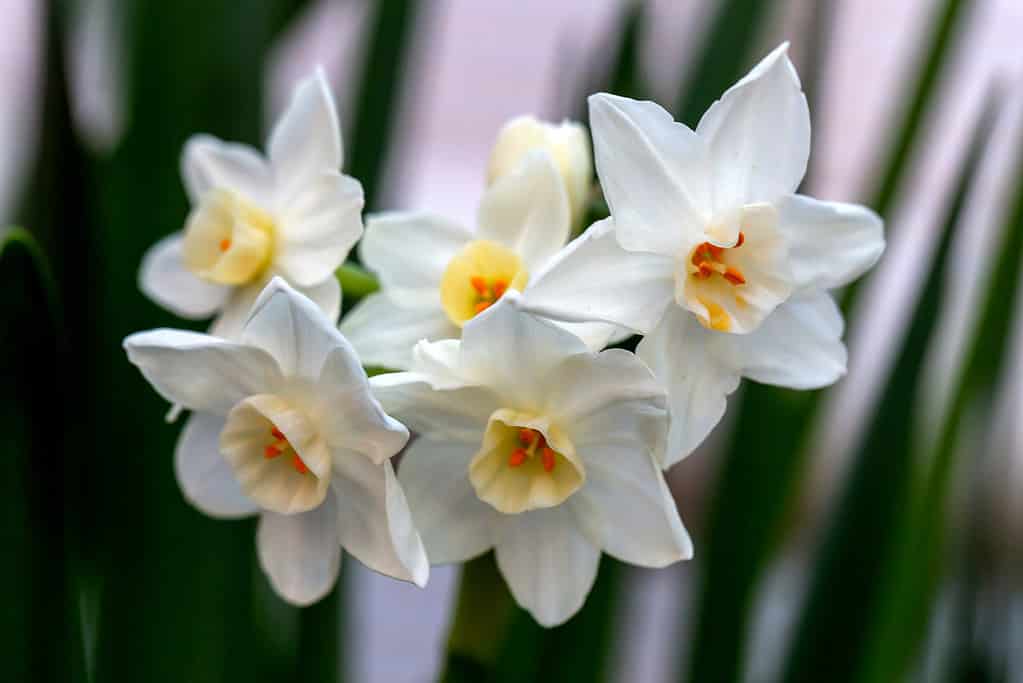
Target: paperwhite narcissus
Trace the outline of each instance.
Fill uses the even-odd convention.
[[[693,132],[655,104],[600,93],[589,98],[597,171],[612,217],[593,226],[565,250],[525,293],[524,306],[540,314],[562,320],[604,320],[647,334],[636,351],[668,389],[671,424],[665,467],[681,459],[699,444],[724,414],[726,399],[742,378],[803,390],[834,383],[847,369],[842,316],[826,290],[848,283],[873,265],[884,249],[882,220],[863,206],[820,201],[793,193],[805,174],[810,144],[809,113],[797,76],[782,44],[711,106]]]
[[[548,152],[554,161],[565,186],[571,209],[573,225],[578,225],[584,215],[593,180],[593,164],[586,130],[581,124],[566,120],[558,124],[542,121],[530,116],[519,116],[506,123],[499,133],[489,161],[488,172],[488,184],[492,184],[501,178],[514,172],[531,151],[540,150]]]
[[[363,191],[359,182],[339,171],[342,161],[342,143],[333,98],[322,71],[318,71],[296,87],[291,102],[268,139],[268,159],[246,145],[223,142],[206,134],[193,137],[186,143],[182,157],[182,175],[192,208],[183,231],[162,239],[145,255],[140,273],[140,287],[149,297],[183,318],[200,319],[217,314],[210,333],[235,339],[258,294],[273,276],[281,276],[316,302],[333,322],[339,317],[342,293],[334,274],[362,233]]]
[[[124,344],[130,359],[163,397],[193,411],[178,441],[174,468],[185,497],[199,509],[213,517],[232,518],[261,513],[257,539],[260,562],[278,593],[294,604],[307,605],[327,594],[337,577],[341,546],[373,570],[423,586],[428,578],[428,562],[389,458],[405,446],[410,435],[404,426],[386,414],[372,395],[365,374],[352,348],[311,300],[289,287],[281,278],[274,278],[260,295],[237,341],[186,331],[163,329],[129,335]]]
[[[647,567],[661,567],[692,556],[692,547],[654,455],[663,447],[667,420],[663,391],[645,364],[623,349],[594,352],[568,331],[520,310],[513,292],[466,325],[461,339],[417,344],[412,371],[376,376],[370,381],[383,406],[419,434],[406,451],[399,474],[432,564],[463,562],[494,547],[498,566],[517,602],[545,626],[559,625],[580,609],[593,583],[602,550],[623,561]]]
[[[413,348],[418,341],[458,338],[465,324],[509,291],[527,289],[531,278],[549,263],[571,235],[570,214],[566,191],[549,153],[535,150],[511,173],[500,178],[482,195],[475,231],[448,220],[425,213],[387,213],[369,217],[365,236],[359,247],[362,262],[379,277],[382,290],[367,297],[341,321],[341,329],[366,364],[404,370],[410,366]],[[571,326],[594,348],[603,348],[616,328],[600,322]]]

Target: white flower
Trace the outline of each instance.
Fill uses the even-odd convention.
[[[424,586],[429,572],[426,556],[389,458],[405,445],[409,436],[405,427],[385,414],[371,394],[367,378],[352,348],[313,303],[277,277],[261,293],[236,342],[200,333],[163,329],[133,334],[124,341],[128,356],[163,397],[194,411],[180,436],[175,455],[175,470],[184,495],[197,508],[214,517],[233,518],[261,512],[257,539],[260,562],[278,592],[290,602],[304,605],[316,601],[331,589],[339,568],[341,546],[373,570]]]
[[[374,376],[370,383],[383,405],[420,435],[408,448],[399,473],[432,564],[465,561],[494,547],[497,563],[517,602],[546,627],[564,622],[580,608],[594,581],[601,549],[620,560],[647,567],[661,567],[692,556],[692,547],[654,456],[664,445],[666,416],[663,391],[649,370],[631,353],[616,349],[595,353],[568,331],[517,309],[517,294],[510,294],[466,325],[462,339],[417,344],[412,372]]]
[[[593,165],[586,130],[581,124],[566,120],[558,124],[541,121],[531,116],[520,116],[509,121],[501,130],[491,154],[488,170],[488,183],[492,184],[515,170],[533,150],[542,150],[548,152],[554,161],[565,186],[571,209],[573,224],[577,224],[583,219],[593,179]]]
[[[315,301],[333,321],[340,313],[341,293],[334,274],[361,235],[362,185],[339,171],[342,161],[342,143],[333,99],[323,73],[319,71],[296,87],[291,103],[269,137],[267,159],[248,146],[223,142],[208,135],[196,135],[186,143],[182,157],[182,174],[192,208],[183,231],[162,239],[145,255],[140,273],[140,287],[150,298],[182,317],[199,320],[217,314],[211,333],[227,338],[236,338],[257,296],[272,277],[278,274]]]
[[[403,370],[410,366],[413,346],[421,339],[436,340],[460,337],[463,325],[510,290],[526,290],[532,277],[545,267],[569,238],[571,229],[569,207],[563,183],[548,153],[533,150],[513,172],[498,179],[481,198],[475,231],[440,217],[422,213],[386,213],[368,218],[366,234],[359,247],[362,262],[380,278],[381,291],[366,298],[341,322],[341,329],[366,364]],[[616,328],[599,322],[571,327],[594,348],[603,348]]]
[[[713,104],[693,132],[657,105],[604,94],[591,96],[590,106],[597,170],[612,214],[570,245],[526,293],[523,305],[537,313],[561,320],[604,320],[647,334],[637,351],[667,388],[672,419],[665,467],[681,459],[700,443],[724,414],[726,398],[743,376],[760,382],[801,389],[830,385],[846,371],[842,316],[826,290],[848,283],[876,263],[884,247],[881,218],[863,206],[820,201],[794,193],[805,172],[811,139],[807,103],[783,44]]]

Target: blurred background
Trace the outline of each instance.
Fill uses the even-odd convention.
[[[519,0],[78,0],[0,0],[0,225],[22,227],[0,231],[0,375],[8,386],[0,398],[0,652],[11,681],[490,681],[858,681],[1023,681],[1023,427],[1018,285],[1023,248],[1023,4],[1016,0]],[[669,472],[669,481],[696,544],[694,561],[654,572],[605,561],[585,609],[565,626],[546,632],[518,613],[486,652],[466,651],[449,635],[461,568],[436,568],[425,591],[380,577],[347,558],[338,589],[306,611],[287,607],[274,596],[254,561],[254,523],[206,519],[182,500],[172,472],[172,450],[179,426],[163,423],[165,406],[124,358],[119,341],[131,331],[165,325],[186,326],[141,296],[135,278],[143,250],[182,225],[188,207],[177,170],[181,144],[195,131],[260,145],[296,80],[321,63],[332,80],[344,129],[346,171],[364,182],[369,209],[419,208],[471,220],[498,127],[516,114],[585,119],[585,95],[600,89],[658,101],[691,127],[714,99],[780,41],[790,40],[815,122],[811,166],[803,191],[823,199],[866,202],[885,217],[890,248],[867,281],[838,295],[847,313],[850,374],[828,391],[795,393],[746,383],[706,446]]]

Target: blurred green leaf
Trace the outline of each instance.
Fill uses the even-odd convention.
[[[0,566],[0,601],[4,613],[0,621],[0,647],[8,680],[52,683],[87,681],[82,635],[78,585],[73,570],[77,565],[71,540],[75,510],[72,506],[75,469],[65,467],[66,435],[60,428],[65,413],[75,407],[74,387],[66,382],[63,371],[68,365],[66,341],[57,310],[56,285],[35,240],[20,228],[0,232],[0,373],[6,386],[0,403],[0,448],[4,454],[0,476],[0,535],[6,552]]]
[[[711,23],[701,40],[699,56],[691,67],[689,78],[681,90],[676,110],[676,119],[688,125],[695,126],[704,112],[730,86],[742,77],[756,55],[758,48],[759,31],[777,0],[721,0]]]
[[[366,296],[379,290],[380,286],[376,277],[355,263],[344,263],[336,272],[336,276],[341,286],[344,306],[346,310]]]
[[[153,0],[130,0],[114,4],[116,25],[123,30],[125,54],[115,65],[124,71],[126,127],[123,137],[109,158],[87,161],[80,175],[57,174],[45,197],[83,197],[84,210],[56,227],[62,253],[60,273],[74,288],[69,296],[82,319],[79,365],[86,367],[79,395],[100,398],[84,402],[77,420],[82,426],[76,453],[88,466],[90,491],[82,514],[95,515],[97,532],[90,547],[102,578],[96,657],[96,679],[104,681],[208,681],[291,678],[295,674],[297,644],[289,643],[290,656],[280,658],[281,647],[267,642],[261,613],[253,603],[254,521],[226,522],[207,518],[184,503],[171,467],[179,425],[164,424],[166,406],[125,359],[120,342],[127,333],[160,325],[183,326],[142,296],[136,284],[141,255],[158,239],[182,227],[188,208],[179,176],[179,151],[189,135],[200,131],[257,145],[262,140],[264,60],[277,28],[297,3],[291,0],[258,3],[241,11],[236,2],[197,0],[168,3]],[[59,163],[80,153],[66,136],[50,157]],[[72,130],[66,111],[60,127],[43,131]],[[88,278],[69,279],[76,269],[86,270]],[[64,45],[67,36],[57,35],[53,41]]]
[[[933,451],[924,454],[918,465],[912,502],[889,580],[886,586],[863,680],[880,682],[898,678],[912,663],[926,627],[938,585],[945,573],[944,556],[947,532],[947,512],[962,430],[968,411],[973,410],[982,415],[990,415],[1000,371],[1004,365],[1018,295],[1023,247],[1023,157],[1022,153],[1014,175],[1019,181],[1003,234],[1003,242],[995,252],[995,266],[990,276],[984,297],[979,303],[981,311],[949,404],[941,422]],[[971,449],[970,457],[982,458],[982,451]]]
[[[827,670],[830,682],[854,681],[868,643],[870,624],[884,579],[902,537],[897,532],[910,495],[917,435],[912,427],[919,411],[920,381],[925,369],[926,352],[934,334],[945,291],[944,282],[953,234],[960,223],[964,203],[973,186],[995,113],[995,104],[992,100],[976,125],[974,135],[954,187],[933,260],[888,381],[875,406],[862,444],[856,449],[837,507],[816,556],[809,593],[797,625],[782,680],[788,683],[820,680],[820,673]]]
[[[966,19],[968,11],[976,4],[967,0],[943,0],[936,13],[928,41],[923,50],[915,81],[898,125],[893,127],[894,134],[885,147],[887,155],[870,205],[883,216],[888,216],[897,192],[905,177],[912,150],[923,128],[922,123],[927,112],[932,109],[938,90],[941,75],[952,54],[952,48],[959,28]]]
[[[867,203],[886,219],[890,217],[900,188],[907,178],[912,152],[925,129],[922,124],[928,111],[934,108],[942,76],[953,54],[954,39],[975,3],[965,0],[944,0],[937,11],[932,28],[927,35],[915,81],[898,124],[893,126],[894,134],[884,147],[886,156],[880,166],[879,179]],[[845,311],[852,310],[862,281],[851,284],[843,293],[841,305]]]
[[[421,9],[419,0],[374,0],[374,13],[366,33],[368,42],[363,57],[363,69],[358,91],[348,154],[348,172],[363,184],[367,210],[376,210],[381,177],[392,148],[394,126],[401,104],[400,97],[406,90],[410,47],[413,43],[413,30],[417,21],[425,12]]]

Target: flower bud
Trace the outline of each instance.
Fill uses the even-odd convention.
[[[593,178],[593,165],[586,130],[581,124],[567,120],[557,124],[541,121],[531,116],[520,116],[511,120],[501,129],[491,155],[488,173],[488,184],[509,173],[532,151],[539,149],[548,152],[553,159],[563,180],[570,204],[574,224],[578,226],[584,215]]]

